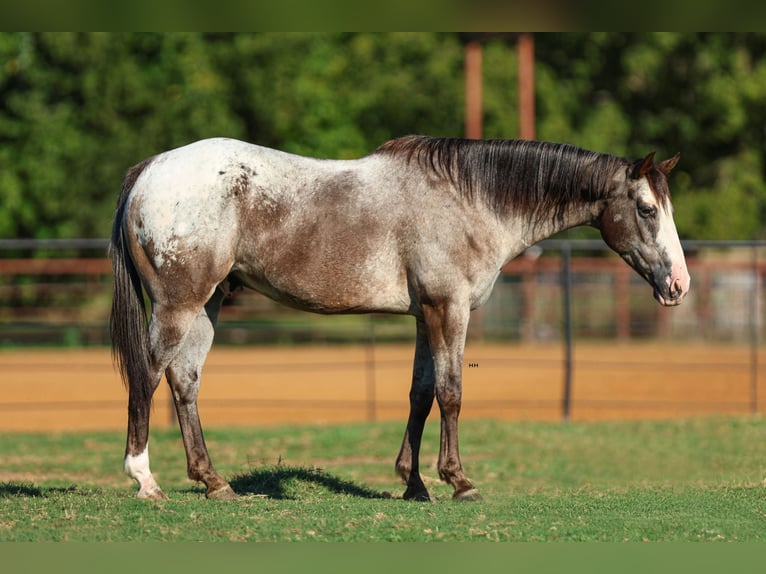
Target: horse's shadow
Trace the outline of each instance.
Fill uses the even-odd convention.
[[[274,499],[296,499],[291,493],[290,484],[296,481],[310,483],[324,488],[334,493],[369,499],[383,499],[392,498],[388,492],[378,492],[368,488],[326,473],[322,469],[286,466],[281,464],[276,466],[256,470],[236,476],[230,480],[231,487],[237,494],[265,496]]]
[[[20,483],[4,483],[0,483],[0,498],[23,497],[42,497],[43,493],[42,489],[32,485]]]
[[[295,467],[280,465],[260,469],[236,476],[230,482],[231,487],[237,494],[263,496],[275,499],[292,500],[298,497],[292,494],[295,489],[292,485],[297,481],[316,485],[334,493],[368,499],[388,499],[393,497],[387,492],[379,492],[329,474],[318,468]],[[25,497],[33,498],[46,497],[56,493],[75,493],[80,492],[76,486],[64,487],[39,487],[33,484],[14,482],[0,482],[0,498]]]
[[[5,498],[19,497],[38,498],[46,497],[52,494],[63,493],[76,493],[80,492],[76,486],[62,487],[39,487],[32,484],[13,482],[0,482],[0,499]]]

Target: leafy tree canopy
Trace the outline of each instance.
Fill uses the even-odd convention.
[[[208,136],[230,136],[306,155],[342,158],[364,156],[387,139],[410,133],[458,136],[464,132],[464,36],[449,33],[247,34],[49,33],[1,33],[0,38],[0,237],[107,237],[121,177],[127,167],[152,154]],[[641,157],[653,149],[661,159],[681,150],[682,160],[671,177],[679,233],[686,238],[766,238],[766,97],[766,35],[710,33],[552,33],[535,35],[537,137],[630,157]],[[516,42],[511,34],[484,37],[483,64],[484,136],[509,138],[518,137]]]

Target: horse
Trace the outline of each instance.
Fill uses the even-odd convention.
[[[569,144],[518,140],[476,140],[407,135],[387,142],[366,156],[350,160],[314,159],[227,138],[206,139],[150,157],[126,171],[116,208],[110,244],[114,281],[110,323],[113,358],[128,391],[128,430],[123,470],[138,483],[138,499],[167,499],[150,471],[148,445],[151,398],[164,373],[170,386],[186,453],[188,478],[205,484],[208,499],[235,499],[239,496],[213,466],[205,442],[196,404],[203,365],[211,346],[222,301],[233,289],[247,287],[294,308],[322,314],[387,313],[414,315],[416,335],[408,420],[394,468],[406,486],[403,499],[432,501],[418,469],[424,425],[436,398],[442,422],[437,474],[454,488],[454,500],[478,500],[482,497],[464,471],[458,449],[458,420],[461,407],[461,371],[469,314],[487,300],[504,264],[540,240],[571,227],[585,225],[599,229],[603,240],[649,283],[659,304],[677,306],[689,290],[690,278],[674,222],[667,177],[679,160],[679,154],[655,164],[653,151],[638,161],[586,150]]]

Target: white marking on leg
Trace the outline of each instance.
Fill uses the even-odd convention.
[[[127,454],[124,460],[123,469],[126,474],[138,482],[139,486],[138,497],[143,498],[151,497],[154,494],[161,491],[150,470],[149,464],[148,443],[146,447],[142,452],[136,456]]]

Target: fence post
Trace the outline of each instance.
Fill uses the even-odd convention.
[[[563,305],[563,330],[564,352],[564,375],[562,405],[562,419],[565,423],[570,419],[571,409],[572,375],[573,370],[572,351],[573,344],[572,295],[571,254],[571,243],[565,240],[562,244],[562,267],[561,274]]]
[[[751,353],[750,394],[751,410],[752,414],[758,414],[758,355],[760,320],[760,306],[759,302],[760,290],[760,274],[758,264],[758,247],[754,243],[751,248],[752,258],[752,285],[750,317],[750,341]]]

